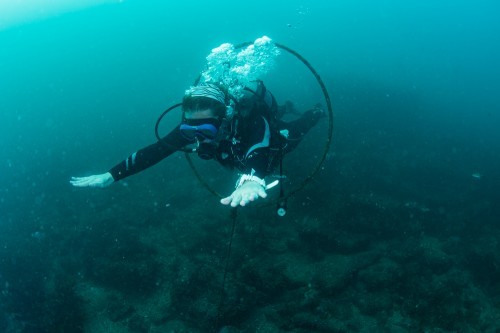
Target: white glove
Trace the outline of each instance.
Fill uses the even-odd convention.
[[[108,171],[107,173],[85,177],[72,177],[70,181],[71,184],[76,187],[97,187],[102,188],[106,187],[110,185],[115,181],[111,174]]]
[[[229,196],[220,200],[221,203],[225,205],[231,204],[232,207],[235,207],[239,205],[244,206],[250,202],[254,201],[260,197],[264,198],[268,197],[264,187],[258,183],[254,181],[247,181],[239,187]]]

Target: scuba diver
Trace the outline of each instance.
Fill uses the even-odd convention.
[[[298,114],[290,101],[279,107],[275,98],[260,79],[248,79],[268,70],[261,65],[269,63],[272,57],[279,53],[266,36],[258,39],[238,55],[234,54],[231,44],[223,44],[218,48],[212,50],[212,54],[207,57],[210,67],[202,74],[205,80],[197,83],[185,92],[182,102],[182,121],[168,134],[154,143],[135,152],[105,173],[83,177],[72,177],[70,183],[77,187],[107,187],[113,183],[149,168],[177,151],[196,152],[200,158],[217,160],[222,166],[241,171],[233,192],[220,200],[223,205],[244,206],[258,198],[267,198],[266,190],[276,185],[278,181],[266,185],[265,178],[281,163],[283,155],[293,150],[300,142],[303,137],[326,113],[319,105],[301,114],[295,120],[288,122],[281,120],[282,116],[287,113]],[[236,62],[241,61],[241,65],[231,68],[233,77],[228,77],[228,53]],[[253,67],[253,73],[244,72]]]
[[[244,206],[260,197],[267,197],[265,176],[271,173],[281,161],[282,155],[294,149],[303,137],[318,121],[325,113],[319,106],[303,113],[297,120],[286,122],[278,119],[278,115],[290,112],[297,113],[290,102],[278,107],[274,96],[267,90],[262,81],[254,81],[254,87],[245,87],[244,97],[234,106],[234,115],[231,120],[226,117],[229,100],[228,92],[222,86],[214,84],[200,84],[187,90],[182,102],[183,120],[173,130],[159,141],[135,152],[105,173],[83,177],[72,177],[70,183],[77,187],[107,187],[113,183],[153,166],[176,151],[181,151],[186,147],[193,145],[198,156],[203,159],[215,159],[223,166],[237,169],[242,173],[236,183],[236,188],[232,194],[222,199],[220,203],[234,207],[239,205]]]

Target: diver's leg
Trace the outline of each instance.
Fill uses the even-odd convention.
[[[300,112],[296,109],[292,101],[286,100],[284,105],[279,105],[277,109],[277,119],[281,119],[284,116],[288,114],[296,115],[300,115]]]
[[[301,140],[318,122],[321,118],[325,116],[324,110],[317,104],[314,108],[305,112],[297,119],[289,122],[279,121],[279,126],[280,130],[288,130],[287,147],[286,151],[288,152],[292,150],[299,144]]]

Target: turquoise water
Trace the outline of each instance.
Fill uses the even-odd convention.
[[[13,15],[0,7],[0,195],[0,329],[7,332],[102,331],[132,332],[197,331],[266,331],[317,332],[402,329],[408,331],[483,331],[498,329],[498,247],[500,138],[498,132],[500,121],[500,48],[498,12],[500,7],[495,1],[371,1],[195,2],[123,1],[70,9],[37,5]],[[291,199],[285,223],[275,217],[274,208],[241,209],[223,310],[218,308],[229,221],[228,211],[198,183],[181,155],[172,157],[151,169],[104,190],[74,189],[68,183],[70,177],[104,172],[134,151],[154,141],[154,124],[161,111],[176,102],[199,74],[211,49],[225,42],[239,44],[265,35],[301,53],[321,75],[332,98],[335,117],[333,145],[322,170],[313,183]],[[294,58],[285,54],[265,79],[280,103],[292,99],[301,111],[324,100],[313,78]],[[324,144],[326,125],[321,123],[286,164],[292,184],[312,167]],[[209,165],[199,164],[220,191],[229,191],[236,177]],[[173,125],[178,119],[173,114],[165,126]]]

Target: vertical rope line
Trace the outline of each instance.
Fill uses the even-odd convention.
[[[234,237],[236,224],[237,220],[237,207],[231,209],[230,217],[231,217],[232,224],[225,260],[225,265],[222,283],[220,293],[220,299],[217,311],[217,314],[214,327],[214,332],[218,332],[218,328],[222,315],[222,308],[224,304],[225,296],[225,288],[229,267],[233,241]]]

